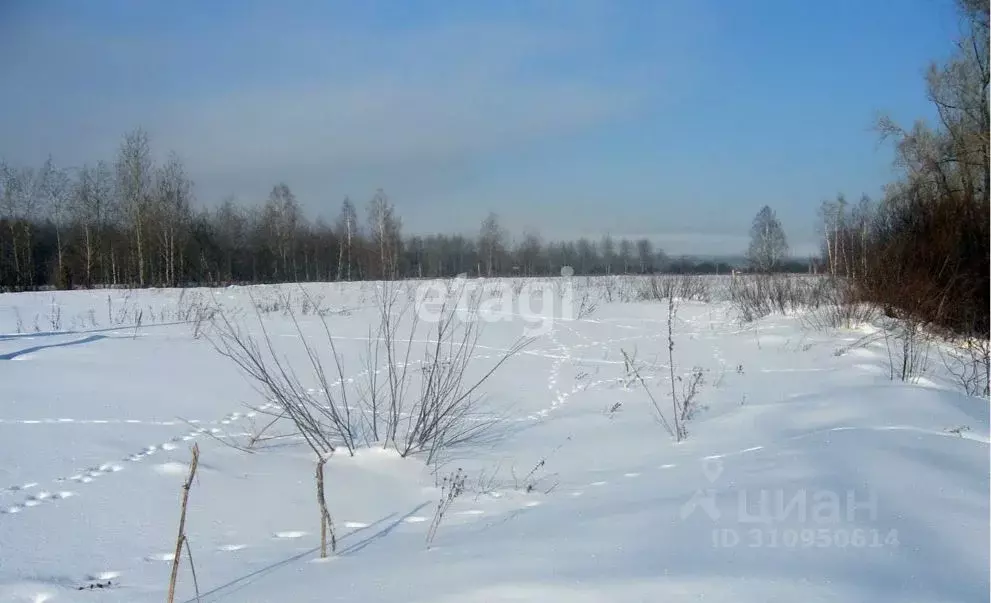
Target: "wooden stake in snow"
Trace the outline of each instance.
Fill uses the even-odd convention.
[[[192,458],[189,475],[183,486],[183,492],[180,519],[170,579],[167,603],[173,603],[175,594],[175,589],[182,548],[184,543],[188,546],[184,530],[189,493],[194,479],[198,464],[199,450],[198,445],[194,444],[192,451]]]
[[[321,537],[321,558],[327,558],[327,537],[329,532],[331,547],[331,552],[336,552],[336,537],[332,520],[327,508],[324,491],[324,473],[323,469],[327,459],[320,457],[317,463],[316,470],[317,496],[317,500],[320,513]]]

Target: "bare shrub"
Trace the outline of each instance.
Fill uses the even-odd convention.
[[[267,300],[255,302],[255,309],[262,314],[268,314],[282,311],[283,305],[279,302],[282,301],[277,299],[275,300]]]
[[[639,297],[639,291],[637,285],[637,278],[627,275],[615,276],[617,286],[616,291],[616,296],[619,301],[626,303],[633,301]]]
[[[871,323],[878,315],[877,308],[871,304],[853,302],[849,303],[832,303],[823,305],[803,316],[803,322],[808,326],[816,330],[825,330],[831,328],[844,328],[849,329],[857,326]]]
[[[183,289],[170,313],[166,307],[161,310],[161,322],[172,321],[189,324],[192,328],[192,339],[199,339],[203,334],[204,327],[209,325],[216,313],[220,311],[220,304],[215,302],[211,304],[204,300],[203,296],[198,293],[187,294],[187,290]]]
[[[560,445],[546,457],[542,458],[521,478],[516,475],[515,468],[511,469],[511,473],[514,489],[528,494],[539,491],[547,495],[558,487],[557,473],[547,474],[545,471],[547,463],[547,458],[559,449]],[[550,480],[554,480],[550,485],[545,484]]]
[[[821,279],[825,283],[830,283],[824,289],[823,300],[817,307],[813,308],[802,317],[805,325],[819,331],[838,328],[852,328],[859,325],[871,323],[878,315],[877,306],[860,301],[856,292],[854,283],[849,279],[837,277],[827,279]]]
[[[713,298],[712,281],[704,276],[695,274],[682,274],[678,275],[653,275],[637,280],[636,298],[641,301],[661,301],[669,299],[676,299],[686,301],[711,302]]]
[[[582,295],[578,302],[575,312],[575,318],[578,320],[584,319],[594,313],[597,308],[597,304],[591,299],[591,294],[587,291],[583,291]]]
[[[204,326],[210,323],[216,315],[219,310],[214,307],[209,307],[201,305],[197,305],[192,309],[193,313],[191,317],[187,314],[184,320],[192,325],[192,335],[193,339],[199,339],[203,334],[203,330]]]
[[[633,357],[624,350],[622,350],[628,383],[638,383],[647,394],[655,411],[658,420],[669,434],[679,442],[687,438],[686,421],[693,417],[696,407],[695,400],[704,382],[704,374],[701,368],[697,367],[693,369],[687,380],[680,376],[676,376],[674,354],[675,346],[673,326],[677,316],[677,306],[673,298],[668,298],[668,314],[667,329],[669,362],[667,366],[672,400],[672,421],[669,423],[659,403],[642,375],[641,368]],[[682,383],[682,393],[677,392],[676,383]]]
[[[306,387],[295,367],[276,351],[256,304],[256,314],[262,335],[257,340],[221,313],[213,323],[211,338],[217,351],[232,360],[273,400],[320,458],[342,447],[352,454],[360,443],[395,447],[401,456],[425,453],[430,464],[440,451],[479,439],[498,423],[498,419],[479,412],[479,389],[502,365],[532,340],[521,339],[503,353],[494,364],[471,379],[468,371],[480,334],[477,300],[470,301],[467,308],[458,308],[458,301],[465,299],[463,287],[450,285],[449,294],[436,314],[427,339],[420,343],[416,338],[421,312],[399,289],[386,282],[376,294],[379,322],[377,331],[370,333],[365,357],[367,381],[364,391],[349,391],[341,357],[325,315],[317,315],[324,345],[323,352],[307,338],[292,306],[283,299],[278,305],[286,309],[306,358],[305,364],[316,389]],[[328,365],[337,377],[333,381],[328,372]],[[414,352],[423,352],[415,362]]]
[[[514,296],[519,297],[522,291],[526,285],[526,280],[522,278],[514,278],[511,283],[511,289]]]
[[[678,381],[682,383],[682,391],[679,405],[681,414],[680,421],[682,425],[693,417],[697,409],[696,398],[705,382],[704,372],[701,367],[695,366],[691,371],[686,378],[681,376],[677,377]]]
[[[679,276],[677,282],[677,298],[684,300],[695,301],[708,303],[712,301],[712,293],[709,280],[701,275],[685,274]]]
[[[733,279],[731,287],[731,300],[742,321],[750,322],[768,315],[771,311],[770,297],[766,294],[763,283],[768,277],[764,276],[752,277],[745,277],[741,276]]]
[[[944,366],[967,395],[987,398],[991,393],[989,383],[991,376],[991,340],[980,338],[971,338],[953,346],[947,351],[941,353]]]
[[[377,402],[364,405],[373,411],[372,433],[385,434],[386,443],[393,445],[401,456],[426,452],[428,464],[443,449],[468,443],[482,437],[497,423],[497,419],[479,412],[479,388],[505,363],[534,339],[519,339],[497,358],[496,362],[476,376],[468,379],[468,369],[480,336],[479,298],[466,294],[464,284],[456,281],[447,284],[447,294],[433,317],[432,339],[424,344],[419,372],[408,371],[420,310],[411,301],[398,306],[395,291],[385,286],[379,299],[380,317],[379,337],[375,339],[375,357],[384,358],[386,413],[375,412],[383,406]],[[399,326],[405,321],[411,326],[405,338],[398,337]],[[377,388],[371,387],[372,399],[377,398]],[[419,384],[418,392],[410,395],[417,380]]]
[[[638,284],[638,298],[642,301],[659,301],[675,297],[675,282],[673,278],[662,275],[654,275],[641,280]]]
[[[667,331],[668,337],[669,367],[675,432],[677,441],[683,440],[687,435],[684,426],[684,415],[687,414],[687,406],[682,399],[680,406],[679,401],[675,388],[675,370],[674,353],[675,345],[673,335],[673,324],[677,314],[677,308],[673,299],[669,297],[668,304],[668,312]]]
[[[49,321],[50,330],[54,332],[60,331],[62,328],[62,319],[61,306],[57,304],[54,295],[51,300],[48,319]]]
[[[602,288],[601,289],[601,298],[603,298],[609,303],[613,302],[616,294],[617,286],[617,276],[609,275],[601,279]]]
[[[132,339],[136,339],[138,332],[143,324],[144,310],[138,308],[135,312],[133,323],[133,328]]]
[[[745,322],[751,322],[775,312],[782,314],[788,314],[800,310],[817,309],[829,299],[831,283],[828,279],[778,275],[756,274],[744,276],[739,276],[733,279],[730,286],[730,299],[738,313],[739,317]]]
[[[322,401],[309,391],[301,381],[297,373],[284,357],[277,354],[261,315],[263,311],[255,303],[256,315],[261,332],[262,343],[233,323],[223,311],[214,319],[209,339],[217,351],[234,362],[285,414],[318,457],[322,458],[334,452],[338,446],[344,446],[352,456],[356,447],[356,426],[347,401],[347,391],[344,384],[340,357],[328,328],[326,334],[331,357],[340,379],[340,395],[334,395],[323,361],[315,348],[310,344],[294,314],[291,315],[296,332],[305,352],[313,377],[321,386]]]
[[[626,381],[627,385],[639,384],[643,389],[647,395],[655,412],[655,417],[669,435],[677,439],[680,434],[680,430],[672,428],[671,424],[667,419],[661,406],[648,385],[642,374],[642,369],[635,357],[626,352],[626,350],[620,350],[624,358],[624,362]],[[674,417],[676,421],[678,414],[676,409]]]
[[[119,307],[115,307],[111,295],[108,293],[107,300],[108,322],[111,326],[119,326],[131,323],[131,317],[136,316],[137,310],[130,303],[131,291],[129,290],[124,293],[124,298]]]
[[[891,188],[892,194],[872,213],[870,227],[860,232],[839,231],[841,236],[863,236],[863,250],[855,263],[864,265],[850,276],[856,281],[859,299],[884,307],[889,314],[922,322],[966,336],[989,336],[989,296],[991,273],[988,266],[989,226],[989,206],[986,195],[968,194],[963,190],[946,190],[910,181]],[[933,161],[933,165],[943,165],[943,159]]]
[[[426,539],[426,545],[428,549],[431,546],[441,522],[448,509],[460,495],[464,493],[467,479],[467,474],[459,468],[455,472],[443,478],[441,486],[441,494],[436,507],[433,519],[427,532]]]
[[[920,322],[912,320],[906,320],[891,324],[883,331],[889,358],[889,376],[891,380],[899,380],[909,382],[914,382],[927,370],[932,337]]]

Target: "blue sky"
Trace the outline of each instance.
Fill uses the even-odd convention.
[[[333,220],[345,195],[363,203],[380,187],[393,199],[409,232],[454,231],[474,233],[488,210],[496,211],[511,230],[536,229],[546,238],[648,236],[671,253],[730,253],[745,250],[750,220],[764,203],[774,207],[797,254],[815,247],[815,212],[822,198],[878,194],[893,175],[890,148],[880,145],[871,125],[882,110],[905,123],[931,115],[922,81],[927,62],[947,56],[958,28],[952,0],[547,0],[540,2],[331,1],[97,2],[0,1],[0,133],[0,156],[13,164],[40,164],[49,152],[63,166],[112,157],[123,133],[139,125],[147,130],[159,157],[173,149],[184,159],[201,203],[214,204],[227,195],[256,203],[279,181],[287,181],[309,213]]]

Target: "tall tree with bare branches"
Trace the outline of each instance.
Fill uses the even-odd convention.
[[[356,209],[348,197],[343,202],[336,226],[336,233],[340,242],[339,249],[337,280],[352,281],[352,271],[355,242],[358,235],[358,222]]]
[[[177,155],[173,153],[164,165],[156,173],[155,199],[156,203],[155,212],[156,224],[159,235],[159,241],[161,260],[161,280],[164,285],[176,286],[183,267],[184,255],[184,241],[189,222],[191,218],[190,211],[192,192],[192,184],[186,176],[184,167]]]
[[[384,280],[398,279],[399,271],[399,258],[401,243],[401,220],[396,214],[394,206],[380,188],[369,202],[368,211],[368,223],[372,242],[378,254],[379,276]]]
[[[148,135],[143,129],[136,129],[126,135],[119,149],[116,164],[116,188],[122,209],[127,218],[135,255],[135,269],[138,285],[142,287],[146,285],[147,247],[147,223],[152,197],[154,175]]]
[[[494,272],[498,270],[498,260],[504,251],[506,235],[500,224],[497,214],[491,211],[482,223],[479,234],[478,245],[486,276],[493,276]]]
[[[751,240],[747,255],[752,267],[761,272],[771,272],[779,267],[786,255],[788,250],[787,240],[782,227],[775,213],[770,207],[765,205],[754,218],[751,230]]]

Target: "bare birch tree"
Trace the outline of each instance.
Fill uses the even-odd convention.
[[[381,189],[373,196],[369,203],[368,212],[368,220],[372,242],[378,254],[379,274],[384,281],[399,278],[399,255],[401,243],[401,221],[395,212],[395,208]]]
[[[349,198],[344,199],[336,227],[336,233],[340,242],[338,263],[337,280],[352,280],[352,272],[354,249],[354,242],[358,233],[358,225],[356,209]]]
[[[140,128],[126,134],[119,150],[116,165],[116,188],[122,210],[126,217],[133,241],[138,285],[142,287],[146,285],[147,248],[146,233],[148,214],[152,196],[153,176],[153,166],[147,133]]]
[[[70,179],[66,170],[57,166],[50,154],[39,174],[39,180],[38,184],[44,205],[48,213],[49,219],[54,228],[56,249],[56,281],[63,287],[69,287],[68,276],[64,259],[64,235],[67,207],[70,199],[71,187]]]
[[[620,240],[618,248],[618,261],[623,265],[623,274],[628,274],[633,261],[633,251],[634,247],[632,242],[625,238]]]
[[[485,266],[485,275],[491,277],[498,268],[497,261],[499,257],[504,251],[506,234],[500,225],[497,214],[490,212],[481,225],[478,244],[480,253]]]
[[[768,206],[764,206],[755,217],[751,229],[751,241],[748,251],[748,258],[754,269],[763,272],[771,272],[779,266],[787,253],[788,247],[784,232],[773,210]]]
[[[156,172],[156,205],[157,229],[159,233],[163,284],[170,286],[178,286],[183,263],[183,242],[190,217],[191,191],[192,185],[185,175],[184,167],[178,156],[172,153],[165,165]]]

